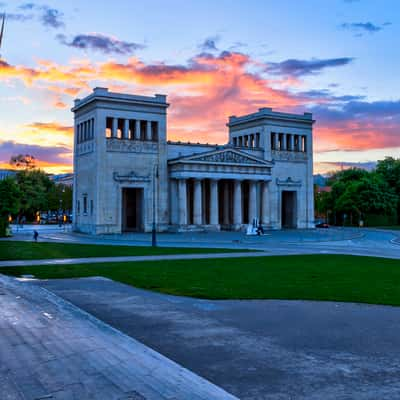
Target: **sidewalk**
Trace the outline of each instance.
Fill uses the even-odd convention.
[[[271,255],[265,251],[259,251],[257,252],[248,252],[226,253],[193,254],[158,255],[142,256],[97,257],[77,258],[53,259],[25,260],[0,261],[0,267],[36,266],[43,265],[63,265],[97,263],[122,262],[149,261],[176,260],[210,259],[219,258],[257,257],[263,257]]]
[[[60,399],[135,400],[208,400],[237,399],[225,391],[147,347],[141,343],[125,335],[44,289],[0,275],[0,399]]]

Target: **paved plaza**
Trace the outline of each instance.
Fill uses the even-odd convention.
[[[121,333],[47,291],[35,286],[0,275],[0,400],[39,400],[44,399],[67,400],[154,400],[189,399],[204,400],[215,399],[234,400],[233,396],[157,353],[136,340]]]
[[[400,398],[400,384],[398,379],[400,338],[400,308],[347,303],[272,300],[242,301],[212,301],[166,295],[135,288],[103,278],[91,278],[42,281],[30,280],[22,282],[0,275],[0,399],[123,399],[127,400],[174,399],[240,399],[297,400],[313,399],[339,400],[356,399],[367,400]],[[168,234],[158,235],[158,245],[173,247],[212,247],[263,250],[251,253],[180,255],[22,261],[3,261],[0,265],[67,264],[79,262],[134,261],[179,258],[258,256],[288,254],[357,254],[400,259],[399,234],[394,232],[365,229],[335,229],[307,231],[271,231],[260,237],[250,237],[236,232]],[[91,236],[72,234],[67,227],[39,226],[39,241],[125,245],[150,245],[150,236],[146,234]],[[33,227],[27,226],[14,232],[13,240],[32,240]]]
[[[391,400],[400,398],[399,370],[400,366],[400,308],[361,304],[326,302],[266,300],[241,301],[212,301],[166,295],[135,288],[103,278],[85,278],[77,279],[41,281],[37,283],[77,305],[95,316],[242,399],[249,400],[322,400],[377,400]]]
[[[400,258],[400,231],[392,231],[363,228],[328,228],[330,229],[268,231],[262,236],[248,236],[241,232],[207,232],[165,233],[157,235],[157,242],[159,246],[170,247],[195,247],[248,249],[261,250],[266,255],[311,254],[349,254],[379,257]],[[151,245],[151,234],[142,233],[118,235],[102,235],[94,236],[72,233],[69,226],[63,227],[42,225],[44,226],[25,226],[23,230],[13,228],[14,236],[11,240],[32,240],[33,229],[38,229],[40,241],[72,243],[124,245],[147,246]]]

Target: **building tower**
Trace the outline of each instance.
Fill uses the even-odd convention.
[[[166,112],[168,105],[165,95],[156,95],[152,97],[114,93],[105,88],[95,88],[91,94],[83,99],[76,99],[73,109],[74,115],[74,166],[73,219],[74,229],[90,234],[117,233],[135,231],[150,232],[154,221],[158,231],[166,230],[168,222],[168,189],[166,127]]]

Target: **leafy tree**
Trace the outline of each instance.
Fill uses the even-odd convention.
[[[8,216],[17,214],[19,210],[20,204],[19,202],[20,198],[20,193],[19,188],[14,178],[9,177],[5,179],[0,181],[0,236],[6,236],[6,229],[8,225]]]
[[[19,188],[15,179],[11,177],[9,177],[0,181],[0,217],[7,217],[10,215],[14,215],[18,213],[20,206],[20,192]]]
[[[34,156],[28,154],[22,155],[24,154],[18,154],[20,155],[12,156],[10,159],[9,164],[14,167],[18,169],[32,169],[36,168],[36,160]]]
[[[397,197],[397,207],[398,223],[400,223],[400,158],[396,159],[392,157],[386,157],[384,160],[378,161],[376,171],[388,184],[395,192]]]
[[[363,214],[376,214],[391,215],[395,212],[397,203],[397,197],[395,193],[381,176],[375,172],[370,172],[364,171],[364,173],[358,174],[351,173],[342,175],[342,179],[335,182],[332,187],[332,194],[334,201],[334,210],[341,216],[346,213],[350,216],[351,223],[355,215],[360,220]],[[351,175],[353,177],[357,176],[359,179],[350,180]]]
[[[25,214],[28,217],[32,218],[38,210],[49,210],[49,194],[55,184],[49,178],[46,173],[40,170],[34,169],[32,170],[25,170],[19,171],[16,178],[21,192],[21,213]]]
[[[72,210],[72,188],[69,186],[61,184],[54,184],[50,190],[48,195],[49,207],[50,210],[57,210],[61,207],[64,210]]]

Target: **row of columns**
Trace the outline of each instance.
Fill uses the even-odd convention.
[[[76,125],[77,137],[77,142],[78,144],[86,141],[91,140],[94,138],[94,120],[93,118],[86,121],[80,123]]]
[[[255,134],[251,134],[234,137],[232,138],[233,144],[234,146],[241,147],[256,148],[260,147],[260,133],[253,133]]]
[[[111,126],[110,138],[116,138],[136,140],[158,141],[158,121],[140,120],[138,119],[134,120],[117,118],[111,117],[107,117],[108,121],[111,120],[111,124],[109,122],[107,124],[107,128],[110,124]],[[145,131],[145,135],[142,135],[142,122],[146,123]],[[121,135],[118,135],[118,130],[121,130]],[[152,125],[152,124],[154,124],[154,129]],[[122,125],[120,129],[119,125]],[[121,124],[121,120],[123,123]]]
[[[284,133],[279,133],[271,132],[271,150],[289,151],[306,152],[307,150],[307,140],[305,135],[288,134]]]
[[[252,222],[254,218],[258,218],[257,207],[257,185],[261,184],[261,222],[265,224],[269,224],[269,203],[268,182],[249,180],[249,187],[248,210],[248,220]],[[194,179],[193,194],[193,225],[200,225],[204,224],[203,206],[203,187],[201,179]],[[179,225],[188,225],[188,206],[187,179],[178,179],[178,221]],[[243,205],[242,180],[233,180],[233,224],[239,226],[243,224]],[[218,180],[214,179],[210,179],[209,214],[209,221],[210,225],[218,225],[220,218],[218,184]],[[224,225],[230,224],[229,217],[229,187],[225,184],[223,188],[223,203],[224,205],[222,219]]]

